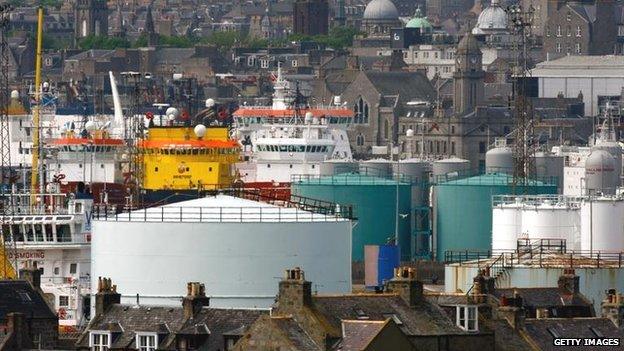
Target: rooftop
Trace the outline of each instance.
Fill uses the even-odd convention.
[[[4,320],[9,313],[22,313],[29,318],[38,319],[56,318],[56,314],[51,310],[43,298],[41,294],[34,290],[29,282],[21,280],[0,280],[0,320]]]
[[[551,318],[545,319],[527,319],[525,322],[525,332],[532,340],[540,350],[560,350],[561,346],[554,346],[553,340],[555,337],[560,338],[624,338],[624,329],[619,329],[609,320],[605,318],[567,318],[565,319]],[[600,347],[600,350],[621,350],[621,346],[611,347]]]
[[[544,77],[615,77],[624,78],[624,56],[610,55],[595,56],[581,55],[570,55],[554,60],[538,63],[534,69],[530,70],[530,75],[537,78]]]

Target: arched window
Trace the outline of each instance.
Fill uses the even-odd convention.
[[[385,120],[384,121],[384,138],[387,139],[388,139],[389,135],[389,124],[387,119]]]
[[[356,145],[359,146],[363,146],[364,144],[364,136],[361,134],[360,134],[356,136]]]
[[[88,32],[87,23],[86,19],[83,19],[82,24],[82,37],[86,37]]]
[[[360,97],[357,101],[354,107],[354,111],[355,115],[354,123],[359,124],[367,124],[369,119],[369,108],[367,103]]]

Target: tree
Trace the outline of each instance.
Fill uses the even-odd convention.
[[[130,43],[126,39],[111,37],[90,35],[82,39],[78,42],[78,47],[83,50],[98,49],[112,50],[118,48],[126,48],[130,47]]]

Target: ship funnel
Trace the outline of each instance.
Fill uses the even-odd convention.
[[[113,97],[114,109],[114,121],[116,126],[123,126],[124,123],[123,118],[123,114],[120,100],[116,82],[115,78],[112,72],[113,71],[109,71],[109,75],[112,93]]]

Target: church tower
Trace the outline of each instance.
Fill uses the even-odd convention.
[[[471,33],[467,33],[462,39],[458,45],[456,53],[456,57],[454,79],[454,110],[456,114],[464,114],[472,111],[484,102],[484,79],[485,73],[482,67],[482,52],[480,51],[478,41]]]
[[[77,0],[74,7],[75,40],[77,41],[83,38],[91,35],[100,36],[108,36],[108,8],[106,0]]]

